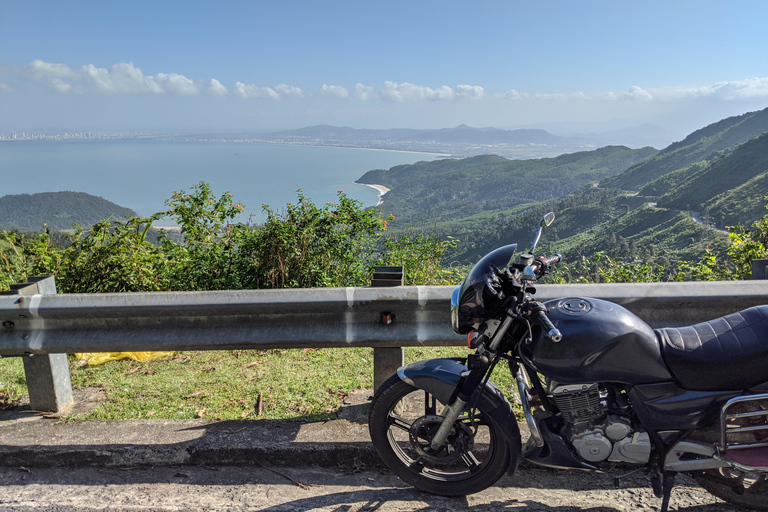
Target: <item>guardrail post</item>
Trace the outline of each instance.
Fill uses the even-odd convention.
[[[374,348],[374,391],[377,391],[382,384],[401,366],[404,364],[404,352],[403,347],[390,348],[392,347]],[[386,267],[375,267],[373,278],[371,284],[372,287],[381,287],[402,286],[404,283],[404,267],[388,266]],[[387,316],[388,315],[382,314],[382,322]],[[390,319],[385,321],[388,323],[393,320]]]
[[[73,402],[73,395],[69,367],[66,354],[35,354],[23,357],[26,380],[30,399],[30,410],[61,413]],[[19,295],[50,294],[56,294],[56,288],[55,281],[53,276],[30,278],[30,282],[20,285],[16,288]]]
[[[768,279],[768,259],[756,259],[752,261],[752,280],[764,280]]]
[[[374,391],[378,390],[381,385],[391,376],[396,372],[396,370],[404,364],[404,350],[402,346],[395,348],[374,348]]]

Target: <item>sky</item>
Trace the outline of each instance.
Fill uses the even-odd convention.
[[[721,118],[768,107],[768,2],[762,0],[518,1],[389,0],[385,2],[356,1],[153,1],[0,0],[0,132],[41,130],[58,131],[198,131],[265,132],[322,124],[360,128],[444,128],[461,124],[507,128],[544,127],[554,132],[605,131],[650,123],[678,137]]]

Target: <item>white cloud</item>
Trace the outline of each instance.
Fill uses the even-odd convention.
[[[456,88],[456,92],[457,96],[464,98],[473,99],[481,99],[484,95],[484,88],[480,86],[458,85]]]
[[[158,73],[155,77],[155,79],[162,88],[167,92],[171,94],[188,95],[193,95],[198,93],[199,91],[196,85],[189,79],[181,75],[174,73],[168,74]]]
[[[301,89],[297,87],[289,85],[283,83],[276,86],[274,89],[279,95],[284,96],[292,96],[303,97],[303,93]]]
[[[38,59],[31,62],[23,68],[23,73],[32,78],[38,80],[73,79],[77,79],[78,75],[70,68],[67,65],[58,63],[48,63]]]
[[[694,88],[672,87],[667,87],[648,89],[643,89],[637,86],[633,86],[625,93],[619,94],[612,92],[604,93],[603,98],[610,99],[656,101],[673,101],[684,99],[706,98],[727,101],[768,98],[768,77],[719,82],[712,85]]]
[[[112,66],[110,70],[103,68],[98,68],[91,64],[80,67],[80,74],[87,88],[103,94],[161,94],[165,92],[162,83],[168,83],[170,91],[174,91],[173,83],[179,79],[175,79],[161,73],[158,80],[151,76],[145,76],[140,68],[135,67],[132,63],[119,63]]]
[[[726,81],[717,83],[712,86],[686,90],[686,96],[718,96],[725,100],[746,99],[768,97],[768,77],[764,77],[733,81]]]
[[[158,73],[154,75],[145,75],[142,70],[131,63],[117,63],[109,69],[97,67],[91,64],[85,65],[75,70],[64,64],[56,63],[48,63],[38,59],[25,66],[22,70],[22,77],[45,83],[52,89],[61,93],[83,93],[90,92],[109,95],[162,94],[175,95],[198,95],[202,90],[213,95],[225,95],[229,92],[217,79],[195,81],[176,73]]]
[[[432,100],[449,100],[455,98],[455,92],[449,86],[443,86],[437,89],[417,85],[406,82],[398,84],[397,82],[385,81],[384,87],[380,93],[380,97],[385,100],[398,102],[409,101]]]
[[[361,101],[365,101],[374,97],[374,86],[368,86],[362,84],[362,83],[358,83],[355,87],[354,92],[354,96]]]
[[[266,98],[279,99],[279,96],[276,91],[268,87],[258,87],[252,84],[247,85],[238,81],[235,85],[236,93],[243,98]]]
[[[341,86],[323,84],[320,91],[322,95],[343,99],[349,97],[349,91],[345,88]]]
[[[251,84],[245,84],[238,81],[235,86],[236,93],[243,98],[249,99],[252,98],[269,98],[277,100],[284,96],[294,96],[303,97],[303,91],[297,87],[285,84],[279,84],[273,88],[267,87],[261,87]]]
[[[0,94],[5,93],[9,93],[14,92],[14,89],[10,86],[4,83],[0,82]]]
[[[214,96],[224,96],[228,95],[228,91],[226,87],[221,84],[217,79],[210,79],[204,87],[207,93]]]
[[[621,99],[627,101],[653,101],[653,96],[647,91],[638,86],[632,86],[627,92],[620,96]]]

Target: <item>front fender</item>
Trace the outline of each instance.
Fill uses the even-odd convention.
[[[443,404],[448,404],[468,367],[464,364],[463,360],[445,358],[420,361],[401,367],[397,371],[398,376],[405,382],[417,388],[427,391]],[[522,449],[520,432],[512,406],[502,392],[490,382],[486,382],[484,390],[477,403],[477,408],[494,422],[502,431],[510,444],[511,455],[510,474],[516,470]]]

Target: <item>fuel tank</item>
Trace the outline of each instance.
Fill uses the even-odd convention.
[[[530,344],[521,345],[521,353],[538,372],[560,383],[584,383],[607,381],[640,384],[664,382],[673,380],[661,355],[660,345],[652,329],[642,320],[621,306],[600,299],[576,297],[551,300],[545,303],[549,318],[562,334],[562,340],[558,343],[551,342],[539,328]]]

